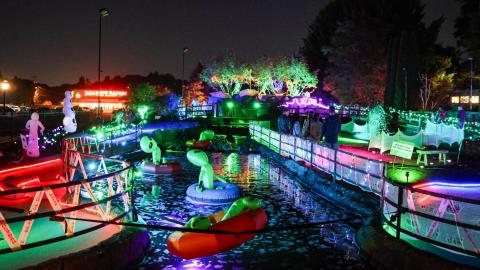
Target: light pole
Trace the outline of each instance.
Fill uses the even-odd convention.
[[[406,67],[403,67],[402,69],[404,72],[404,103],[404,109],[407,110],[408,100],[407,102],[408,92],[408,84],[407,71]]]
[[[1,88],[3,92],[3,115],[7,114],[6,113],[6,91],[9,90],[10,86],[9,82],[7,80],[3,80],[0,85]]]
[[[185,73],[184,75],[185,69],[185,55],[189,50],[189,48],[188,47],[184,47],[182,50],[182,98],[184,98],[184,89]]]
[[[473,57],[468,57],[468,59],[470,62],[470,96],[469,101],[470,107],[470,111],[472,111],[473,106],[472,102],[473,90]]]
[[[99,48],[98,55],[98,70],[97,68],[98,76],[98,88],[100,91],[101,81],[101,55],[102,27],[102,18],[107,16],[109,15],[109,11],[105,8],[101,8],[99,11],[99,43],[98,50]],[[97,115],[99,122],[101,122],[100,105],[100,94],[98,90],[97,91]]]

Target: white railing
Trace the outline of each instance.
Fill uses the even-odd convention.
[[[281,134],[275,131],[256,125],[249,125],[249,131],[252,139],[274,151],[297,161],[301,160],[311,166],[330,174],[337,180],[342,180],[358,187],[365,191],[373,193],[379,196],[381,195],[382,186],[385,164],[380,161],[370,159],[340,150],[335,150],[318,143],[308,140],[285,134]]]

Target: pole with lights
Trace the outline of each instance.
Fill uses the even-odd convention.
[[[472,102],[473,90],[473,57],[468,57],[468,59],[470,62],[470,96],[469,101],[470,107],[470,111],[472,111],[473,106]]]
[[[182,96],[183,100],[185,98],[184,95],[185,94],[184,91],[185,72],[185,55],[189,50],[189,48],[188,47],[184,47],[182,50]]]
[[[3,80],[0,85],[1,88],[3,92],[3,115],[7,114],[6,113],[6,91],[10,89],[10,85],[8,81],[7,80]]]
[[[407,99],[408,95],[408,82],[407,71],[406,67],[403,67],[402,69],[404,72],[404,100],[404,109],[407,110],[408,103]]]
[[[98,76],[98,89],[100,89],[101,81],[101,51],[102,31],[102,18],[107,16],[109,15],[109,11],[105,8],[101,8],[99,11],[99,43],[98,50],[99,48],[98,55],[98,70],[97,68]],[[100,105],[100,94],[98,90],[97,93],[97,115],[99,122],[101,122]]]

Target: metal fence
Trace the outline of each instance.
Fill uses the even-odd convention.
[[[309,140],[300,138],[286,134],[281,134],[275,131],[256,125],[250,125],[249,129],[251,138],[272,150],[278,153],[296,160],[300,160],[314,167],[332,175],[335,179],[344,181],[359,187],[363,190],[381,196],[382,185],[385,166],[383,162],[363,157],[347,152],[340,150],[335,150]]]
[[[210,115],[213,115],[215,109],[213,104],[206,104],[208,105],[190,106],[178,106],[177,109],[177,113],[178,117],[182,120],[186,119],[202,117],[206,117]]]
[[[479,248],[480,244],[480,228],[479,224],[480,216],[480,199],[470,199],[452,194],[443,194],[438,192],[434,192],[413,186],[399,184],[386,181],[381,198],[383,212],[384,228],[387,232],[399,239],[404,240],[413,244],[419,240],[433,245],[463,254],[480,258]]]
[[[465,255],[479,258],[480,234],[480,199],[473,199],[446,193],[434,192],[425,188],[429,183],[417,185],[398,183],[386,178],[387,164],[381,161],[369,159],[345,151],[332,149],[317,143],[290,135],[279,133],[257,125],[250,125],[249,130],[252,139],[278,153],[298,161],[303,161],[308,165],[330,174],[336,179],[344,181],[379,196],[381,205],[383,222],[385,231],[397,238],[404,240],[417,247],[432,252],[438,247]],[[461,184],[453,184],[451,189],[461,188]],[[436,254],[443,256],[449,256],[444,252]],[[478,185],[476,193],[480,192],[480,183]],[[475,189],[469,191],[474,193]]]
[[[17,188],[0,191],[0,197],[28,194],[34,194],[28,209],[18,208],[10,206],[0,206],[0,230],[9,248],[0,249],[0,254],[36,247],[64,240],[100,229],[108,224],[82,223],[81,229],[76,224],[81,221],[76,220],[79,215],[87,213],[95,215],[104,221],[119,221],[130,213],[132,208],[133,185],[132,166],[127,162],[105,158],[101,155],[85,153],[82,149],[67,141],[63,141],[64,148],[62,154],[65,171],[65,178],[62,177],[63,181],[52,184],[22,188]],[[50,223],[49,233],[45,234],[45,228],[32,226],[35,220],[48,219],[56,222]],[[45,196],[53,210],[40,210],[40,203]],[[92,186],[102,183],[105,188],[101,195],[94,191]],[[95,164],[95,168],[89,173],[86,164]],[[34,237],[28,237],[31,231],[40,230]],[[65,193],[69,196],[60,196],[54,191],[62,191],[58,194]],[[14,231],[20,230],[20,235],[16,237]],[[84,199],[80,199],[81,193],[85,194]]]

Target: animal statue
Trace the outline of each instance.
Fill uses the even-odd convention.
[[[201,167],[199,178],[198,186],[196,188],[199,193],[205,189],[211,189],[209,190],[215,189],[214,182],[214,178],[215,178],[224,183],[227,183],[227,181],[214,173],[213,168],[209,162],[207,154],[203,151],[196,149],[187,152],[187,158],[193,165]]]
[[[43,125],[39,120],[39,113],[35,112],[31,114],[31,119],[27,121],[25,128],[29,131],[29,136],[27,142],[27,147],[26,152],[27,156],[32,157],[37,157],[41,154],[39,153],[38,134],[38,128],[40,128],[40,132],[43,136],[44,129],[45,129]]]
[[[146,153],[152,153],[152,162],[156,165],[161,164],[161,150],[159,146],[157,144],[155,140],[147,136],[143,136],[140,141],[140,146],[142,150]]]
[[[73,133],[75,132],[77,128],[77,124],[74,109],[73,111],[72,99],[72,95],[71,91],[65,91],[65,97],[63,101],[64,106],[63,107],[63,112],[65,116],[63,120],[63,122],[64,130],[68,133]]]
[[[221,220],[222,221],[231,218],[240,214],[246,209],[257,209],[262,206],[262,202],[260,199],[251,197],[243,197],[238,199],[234,202],[232,204],[225,213]],[[185,226],[186,228],[195,229],[200,229],[204,230],[208,229],[213,225],[209,217],[203,216],[196,216],[189,219]]]

